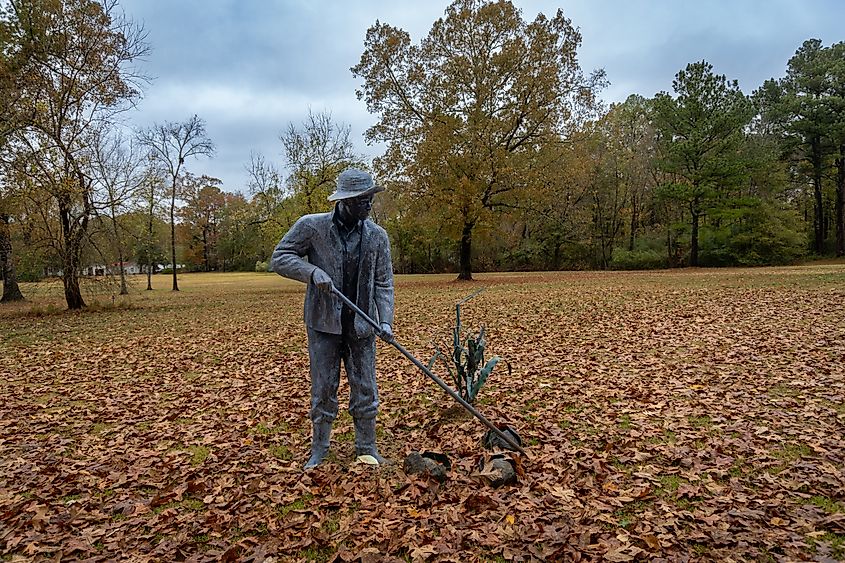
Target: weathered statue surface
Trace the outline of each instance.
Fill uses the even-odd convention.
[[[375,441],[376,418],[379,402],[375,371],[376,330],[346,306],[332,292],[335,287],[372,318],[378,321],[384,336],[392,337],[394,302],[393,277],[389,240],[386,231],[368,219],[374,196],[385,188],[375,184],[369,173],[356,169],[349,169],[338,175],[335,192],[327,199],[337,202],[332,212],[302,216],[275,247],[269,268],[281,275],[307,284],[304,309],[310,359],[312,440],[311,455],[304,469],[319,465],[329,451],[332,424],[338,413],[337,394],[342,360],[350,386],[349,411],[354,420],[356,456],[370,455],[380,463],[386,462],[378,453]]]

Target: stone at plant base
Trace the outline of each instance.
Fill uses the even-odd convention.
[[[517,482],[517,474],[514,460],[505,454],[494,454],[490,455],[484,455],[479,461],[479,470],[475,475],[484,478],[492,487],[499,487]]]
[[[509,450],[513,451],[513,448],[507,444],[504,440],[491,430],[488,430],[484,435],[482,439],[482,443],[485,449],[492,450],[500,449],[501,450]],[[514,428],[508,425],[497,425],[500,431],[505,434],[514,441],[517,445],[522,446],[522,440]]]
[[[446,481],[452,464],[446,455],[434,452],[425,451],[421,453],[417,452],[413,452],[406,457],[403,465],[403,469],[406,474],[420,474],[428,476],[441,483]]]

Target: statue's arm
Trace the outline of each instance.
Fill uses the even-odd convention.
[[[392,263],[389,240],[384,232],[380,251],[377,256],[376,263],[374,296],[380,324],[386,323],[392,327],[394,320],[394,284]]]
[[[307,224],[304,218],[300,218],[283,237],[274,250],[271,258],[270,269],[281,276],[307,283],[311,281],[312,275],[317,268],[304,259],[308,255],[311,248],[313,234],[313,227]]]

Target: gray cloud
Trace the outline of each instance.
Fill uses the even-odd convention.
[[[359,85],[349,70],[359,60],[366,31],[377,19],[408,31],[415,42],[425,35],[447,5],[447,1],[371,0],[352,2],[337,0],[123,0],[121,4],[128,17],[145,24],[153,51],[142,68],[156,77],[131,120],[140,128],[156,122],[182,120],[195,113],[207,120],[208,132],[218,147],[215,159],[190,164],[192,171],[221,177],[227,190],[243,190],[246,183],[245,167],[251,150],[258,150],[277,163],[281,162],[279,136],[289,122],[300,123],[310,110],[331,112],[336,121],[350,125],[358,150],[371,158],[381,149],[366,147],[362,134],[375,120],[353,93]],[[670,91],[674,74],[690,62],[707,59],[716,71],[738,81],[748,94],[768,78],[783,76],[788,59],[806,38],[818,37],[828,44],[844,39],[841,29],[845,5],[835,0],[716,0],[696,2],[672,0],[514,0],[526,19],[533,19],[539,11],[552,16],[560,6],[584,37],[579,59],[585,72],[604,67],[611,84],[603,94],[606,101],[622,101],[633,92],[649,97],[660,91]]]

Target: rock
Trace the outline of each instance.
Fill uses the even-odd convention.
[[[448,477],[448,473],[451,468],[451,463],[446,455],[438,453],[426,451],[421,453],[417,452],[413,452],[406,457],[403,465],[403,469],[406,474],[421,474],[432,478],[441,483],[446,481]]]
[[[516,483],[517,481],[517,475],[515,463],[511,458],[504,454],[483,455],[479,462],[479,469],[477,475],[484,478],[493,488]]]
[[[484,435],[482,439],[482,443],[485,448],[489,450],[501,449],[514,451],[512,447],[495,433],[491,430],[488,430]],[[517,445],[522,446],[522,440],[513,427],[506,425],[498,426],[499,430],[513,440]]]

